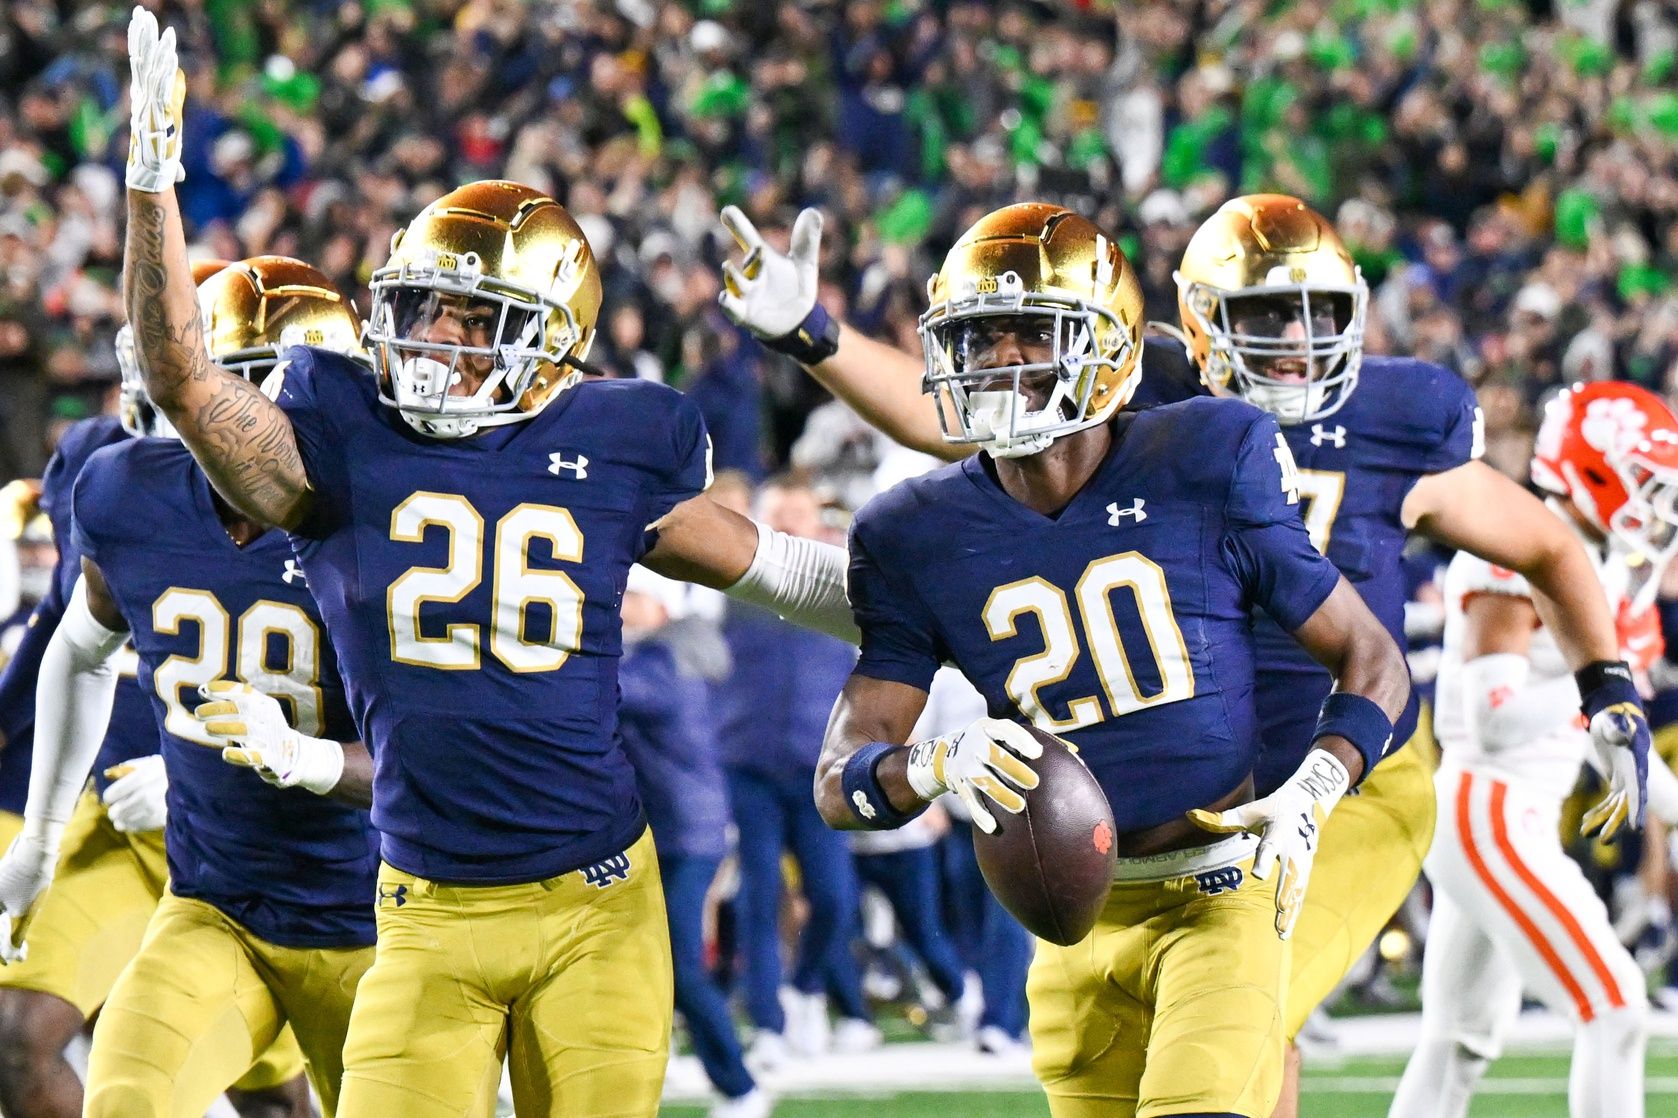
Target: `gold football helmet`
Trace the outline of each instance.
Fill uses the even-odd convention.
[[[1218,394],[1237,394],[1289,424],[1319,419],[1341,408],[1356,385],[1361,362],[1369,289],[1331,224],[1297,198],[1272,193],[1233,198],[1201,225],[1188,244],[1176,278],[1181,320],[1189,350],[1209,388]]]
[[[468,436],[483,428],[533,417],[576,380],[594,337],[602,299],[600,272],[582,230],[559,202],[515,182],[490,180],[464,185],[430,204],[393,240],[390,261],[372,276],[373,303],[366,335],[381,384],[381,399],[421,433],[442,439]]]
[[[1017,457],[1040,452],[1058,437],[1103,423],[1130,399],[1139,380],[1144,298],[1132,267],[1117,245],[1088,220],[1059,206],[1022,202],[985,215],[959,238],[928,287],[930,306],[918,323],[926,358],[925,390],[936,395],[947,441],[978,444],[994,457]]]
[[[132,325],[125,323],[117,332],[114,343],[120,374],[119,419],[125,431],[136,437],[158,434],[157,424],[168,424],[152,404],[139,368],[133,340]],[[192,264],[192,277],[195,288],[211,276],[228,266],[229,262],[221,259],[205,259]]]

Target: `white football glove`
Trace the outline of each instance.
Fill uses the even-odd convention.
[[[186,85],[177,63],[175,31],[171,28],[160,33],[156,17],[144,7],[135,6],[129,26],[128,47],[131,76],[131,137],[126,174],[127,187],[144,192],[159,193],[182,179],[182,113]]]
[[[50,827],[46,836],[27,829],[13,840],[0,861],[0,965],[20,962],[27,958],[26,933],[38,900],[53,880],[59,853],[59,839],[63,826]]]
[[[211,736],[221,740],[222,758],[230,764],[254,769],[263,781],[282,788],[299,787],[324,796],[339,784],[344,766],[344,752],[339,743],[302,734],[290,726],[278,701],[242,682],[218,680],[199,688],[201,696],[210,701],[197,707],[193,713]]]
[[[1267,880],[1279,861],[1282,869],[1276,884],[1276,931],[1283,940],[1290,938],[1302,907],[1321,830],[1330,812],[1350,786],[1350,774],[1337,758],[1323,750],[1313,749],[1293,776],[1269,796],[1218,813],[1200,809],[1189,811],[1189,817],[1197,826],[1215,833],[1249,832],[1261,836],[1251,871],[1254,879]]]
[[[166,766],[162,756],[155,754],[132,759],[106,770],[105,776],[112,778],[102,797],[109,819],[117,831],[124,833],[134,833],[158,830],[165,825],[167,816],[166,797],[168,785]]]
[[[791,233],[790,254],[784,254],[766,243],[749,218],[737,207],[730,205],[721,210],[720,219],[746,254],[738,267],[731,261],[723,262],[724,285],[717,301],[726,315],[764,341],[784,337],[799,327],[815,306],[818,287],[818,264],[823,218],[819,211],[809,207],[799,213]]]
[[[958,733],[939,736],[911,745],[907,768],[908,781],[918,796],[930,802],[946,792],[954,792],[968,808],[974,825],[987,834],[995,833],[999,826],[986,804],[986,800],[1012,815],[1025,810],[1024,792],[1036,788],[1040,778],[1027,762],[1042,757],[1042,745],[1024,727],[1004,719],[980,718]]]

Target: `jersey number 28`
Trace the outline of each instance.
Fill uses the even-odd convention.
[[[422,633],[421,610],[428,603],[459,603],[481,584],[484,575],[486,522],[465,496],[419,491],[399,503],[391,514],[390,539],[406,543],[422,543],[429,528],[443,528],[449,541],[447,562],[441,567],[412,567],[388,586],[387,601],[392,657],[396,662],[445,670],[480,669],[486,627],[490,654],[513,673],[556,671],[581,644],[583,595],[574,580],[562,571],[530,568],[530,544],[538,538],[547,542],[555,559],[579,564],[583,558],[584,539],[570,511],[559,507],[529,503],[520,504],[501,517],[493,528],[491,554],[492,612],[486,624],[466,621],[450,622],[436,636]],[[527,618],[532,605],[545,606],[552,618],[548,639],[531,639]]]
[[[321,631],[317,623],[299,606],[264,599],[253,603],[235,622],[216,596],[204,590],[170,587],[152,605],[152,628],[159,634],[178,636],[187,623],[197,628],[198,646],[194,656],[171,655],[154,671],[154,687],[166,706],[165,730],[176,737],[211,747],[226,743],[210,737],[190,712],[197,702],[196,688],[231,675],[290,706],[291,724],[302,734],[317,735],[322,732],[320,673]],[[191,705],[181,702],[181,688],[192,688]],[[278,656],[275,642],[285,651]]]

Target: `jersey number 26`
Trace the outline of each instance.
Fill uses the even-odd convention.
[[[397,542],[422,543],[429,528],[443,528],[448,538],[448,559],[443,567],[412,567],[388,586],[387,601],[392,657],[396,662],[445,670],[473,670],[481,667],[483,644],[504,667],[516,673],[548,672],[560,668],[581,643],[583,594],[572,578],[560,571],[530,567],[530,545],[536,538],[547,541],[556,560],[581,563],[585,541],[570,511],[556,506],[522,503],[503,515],[493,527],[491,555],[492,608],[485,624],[466,621],[449,622],[435,636],[422,632],[421,610],[428,603],[459,603],[478,587],[484,578],[486,521],[463,495],[419,491],[399,503],[391,514],[390,538]],[[533,639],[528,627],[531,606],[544,605],[552,618],[548,639]]]

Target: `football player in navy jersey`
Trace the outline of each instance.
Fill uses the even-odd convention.
[[[287,539],[240,516],[219,498],[161,416],[136,409],[150,437],[121,440],[90,457],[74,483],[72,540],[83,569],[40,664],[35,763],[24,826],[49,852],[91,766],[113,704],[113,651],[132,634],[170,781],[165,843],[169,888],[149,920],[144,942],[109,994],[94,1035],[83,1114],[120,1116],[200,1114],[291,1026],[327,1115],[336,1109],[343,1043],[356,984],[372,958],[376,838],[364,807],[370,797],[371,760],[356,738],[330,646]],[[281,339],[304,333],[348,353],[358,350],[359,319],[323,275],[297,260],[261,257],[222,269],[201,285],[202,321],[214,359],[258,379],[275,365]],[[35,897],[52,882],[53,862],[16,847],[0,865],[0,882],[28,886],[1,896],[8,921],[26,924]],[[202,708],[207,727],[192,716],[198,698],[211,688],[217,701]]]
[[[515,182],[471,183],[432,202],[394,241],[389,262],[375,273],[367,333],[377,374],[367,378],[339,354],[300,345],[271,382],[278,401],[209,362],[186,271],[184,235],[173,185],[180,175],[180,89],[173,34],[137,8],[129,31],[135,128],[129,166],[125,292],[148,390],[221,493],[253,519],[287,529],[344,671],[348,701],[375,759],[373,820],[381,833],[377,960],[360,986],[346,1044],[342,1115],[461,1115],[491,1100],[505,1054],[520,1115],[653,1115],[659,1102],[672,1019],[671,958],[656,854],[616,730],[619,600],[633,562],[787,607],[824,607],[837,628],[853,630],[839,577],[820,578],[822,544],[772,534],[699,495],[709,482],[708,441],[696,406],[658,383],[582,378],[601,303],[601,275],[579,227],[557,202]]]
[[[1305,519],[1313,541],[1348,576],[1395,639],[1402,642],[1403,583],[1398,563],[1406,531],[1415,530],[1525,575],[1579,679],[1584,708],[1602,742],[1624,745],[1628,761],[1610,794],[1630,803],[1629,818],[1640,824],[1648,736],[1646,723],[1620,658],[1612,618],[1583,550],[1537,499],[1478,459],[1481,422],[1471,389],[1450,371],[1417,360],[1363,355],[1362,318],[1368,290],[1331,227],[1296,198],[1258,194],[1229,202],[1196,232],[1179,272],[1184,338],[1149,337],[1133,408],[1144,408],[1205,394],[1242,395],[1275,414],[1298,464]],[[951,416],[919,391],[927,369],[920,360],[831,321],[815,298],[821,219],[813,209],[799,215],[786,254],[768,245],[739,210],[729,207],[722,219],[747,253],[740,264],[727,263],[722,308],[771,347],[796,359],[869,421],[908,446],[954,461],[971,453],[968,444],[945,437]],[[1418,750],[1398,749],[1334,818],[1298,928],[1286,1015],[1290,1038],[1360,956],[1412,887],[1432,837],[1434,808],[1430,779]],[[1258,703],[1266,741],[1257,772],[1261,794],[1295,770],[1331,678],[1269,619],[1258,616]],[[1404,742],[1416,724],[1414,704],[1398,720],[1396,741]],[[1282,1113],[1292,1113],[1297,1067],[1292,1058]]]
[[[1117,824],[1120,859],[1115,887],[1092,935],[1074,946],[1039,945],[1028,982],[1034,1065],[1056,1117],[1121,1114],[1269,1115],[1281,1086],[1287,941],[1309,878],[1315,834],[1343,794],[1383,755],[1410,690],[1400,650],[1337,570],[1311,547],[1299,517],[1292,459],[1272,416],[1234,400],[1194,400],[1139,413],[1120,413],[1139,380],[1141,290],[1123,253],[1089,222],[1059,207],[1023,203],[988,214],[958,240],[930,285],[932,306],[923,320],[929,386],[943,398],[954,431],[986,453],[892,488],[859,511],[851,535],[850,594],[862,633],[861,660],[834,708],[817,777],[817,805],[832,826],[897,827],[945,791],[961,795],[981,830],[995,829],[994,811],[1022,811],[1042,746],[1011,719],[1024,718],[1073,742],[1107,794]],[[1298,769],[1270,796],[1254,800],[1251,776],[1260,746],[1248,612],[1262,606],[1329,666],[1337,681]],[[986,697],[990,715],[952,734],[905,746],[943,661],[952,660]],[[1201,826],[1235,832],[1213,840]]]
[[[125,647],[118,655],[115,701],[93,772],[97,794],[81,799],[58,847],[59,868],[51,893],[31,909],[28,956],[0,968],[0,1047],[13,1055],[0,1063],[0,1109],[19,1118],[65,1118],[83,1113],[83,1082],[63,1056],[66,1044],[85,1027],[139,947],[167,880],[164,839],[166,777],[150,702],[137,682],[133,650]],[[42,481],[41,503],[51,522],[59,554],[52,581],[0,683],[0,722],[10,727],[6,770],[28,774],[31,762],[36,686],[42,656],[61,619],[81,566],[71,527],[71,487],[94,452],[146,431],[127,326],[117,337],[117,354],[123,377],[121,417],[97,416],[73,424],[61,439]],[[248,1114],[309,1113],[302,1056],[287,1032],[229,1093],[236,1107]],[[202,282],[227,264],[212,259],[193,265],[193,282]],[[15,892],[4,901],[22,904]]]

